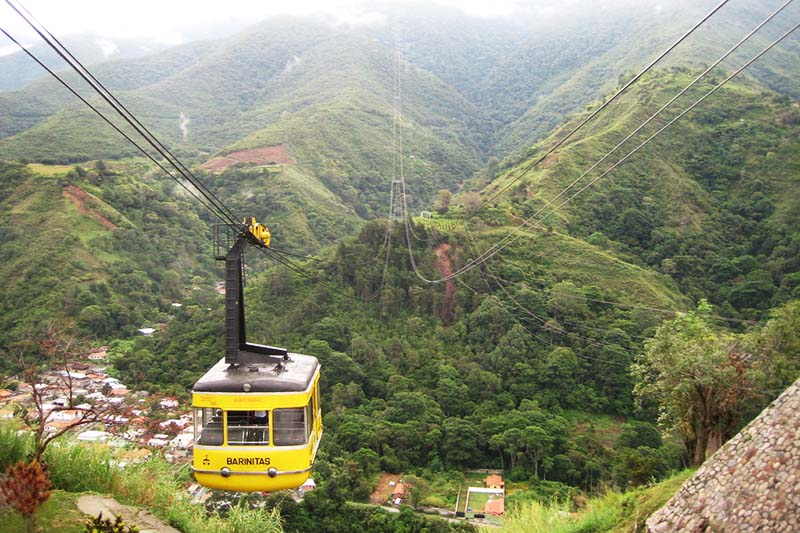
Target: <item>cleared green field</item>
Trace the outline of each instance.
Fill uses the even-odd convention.
[[[38,174],[49,177],[62,174],[66,174],[74,168],[74,165],[51,165],[35,163],[31,163],[27,165],[28,169]]]
[[[467,507],[472,509],[472,512],[478,513],[484,510],[486,503],[495,495],[484,493],[470,492],[469,497],[467,504]]]
[[[441,232],[448,232],[464,226],[462,220],[441,218],[431,218],[415,217],[412,221],[416,224],[421,225],[427,228],[432,228]]]

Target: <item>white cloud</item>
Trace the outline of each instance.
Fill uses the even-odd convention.
[[[100,38],[96,40],[96,43],[100,48],[106,58],[107,58],[119,50],[115,42],[109,39]]]
[[[143,38],[166,44],[182,43],[192,28],[210,28],[239,27],[255,23],[270,16],[287,15],[302,16],[315,14],[322,15],[333,23],[357,26],[385,24],[386,20],[381,11],[382,7],[401,5],[437,5],[449,7],[477,17],[506,17],[524,14],[557,12],[574,8],[580,4],[595,6],[598,2],[591,0],[384,0],[379,2],[368,0],[229,0],[222,2],[215,0],[25,0],[25,5],[53,34],[60,35],[88,32],[119,40],[125,38]],[[5,2],[0,2],[0,19],[7,30],[24,41],[34,41],[35,34]],[[0,40],[0,50],[5,48]]]
[[[502,17],[506,17],[527,9],[526,3],[518,0],[497,0],[493,1],[479,0],[435,0],[435,3],[449,7],[458,9],[472,16],[489,18]]]
[[[270,16],[283,15],[301,16],[315,14],[327,15],[332,22],[357,26],[383,24],[386,20],[377,3],[364,0],[296,0],[279,2],[267,0],[228,0],[224,2],[208,0],[141,0],[131,1],[85,0],[25,0],[25,5],[35,17],[56,35],[90,32],[108,37],[121,38],[139,37],[170,44],[181,42],[186,31],[193,27],[230,24],[251,24]],[[475,16],[502,16],[513,14],[524,2],[516,0],[431,0],[427,2],[452,7]],[[0,19],[6,29],[16,36],[30,40],[36,35],[4,1],[0,7]],[[383,6],[402,4],[425,4],[417,0],[390,0],[379,4]]]
[[[190,122],[189,118],[181,111],[179,121],[179,126],[181,130],[183,139],[186,140],[188,133],[188,126]]]

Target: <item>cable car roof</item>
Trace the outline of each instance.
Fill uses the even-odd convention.
[[[289,360],[280,362],[283,368],[277,371],[278,359],[266,364],[241,365],[233,368],[222,359],[216,364],[202,377],[193,385],[193,392],[240,393],[240,394],[290,392],[302,392],[308,388],[319,367],[319,363],[316,357],[301,354],[289,353]],[[249,384],[249,391],[244,391],[244,384]]]

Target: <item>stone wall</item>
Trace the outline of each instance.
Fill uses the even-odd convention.
[[[728,532],[800,532],[800,380],[798,380],[747,426],[705,462],[693,477],[689,479],[664,507],[652,515],[646,522],[649,533],[663,533],[676,531],[693,533]]]

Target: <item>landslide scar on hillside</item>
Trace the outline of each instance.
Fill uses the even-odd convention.
[[[71,201],[76,207],[80,213],[91,216],[107,229],[112,230],[117,229],[117,225],[96,211],[87,207],[86,203],[94,198],[90,194],[78,187],[73,185],[67,185],[63,190],[63,195]]]
[[[200,166],[201,169],[213,172],[221,172],[229,167],[239,163],[248,163],[260,166],[279,164],[295,164],[296,162],[290,154],[287,147],[281,144],[281,145],[270,146],[232,152],[224,156],[216,157],[211,159]]]

